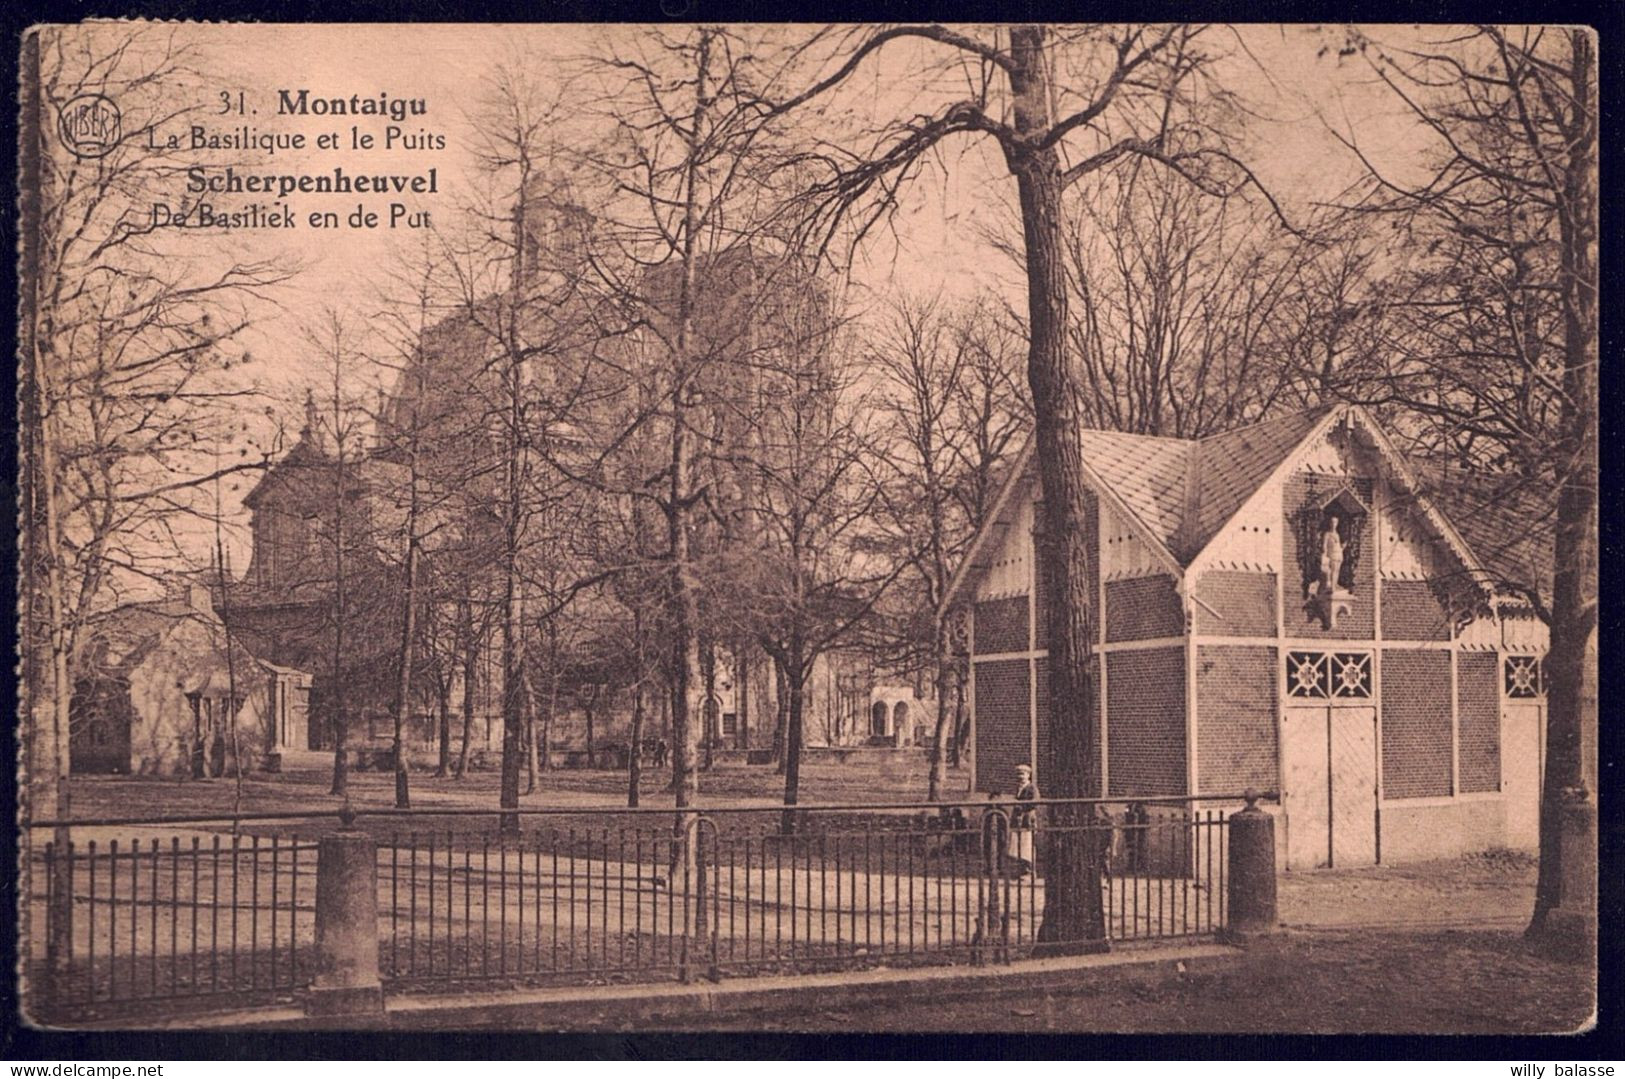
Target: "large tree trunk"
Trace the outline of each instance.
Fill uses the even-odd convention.
[[[1575,953],[1590,948],[1584,937],[1595,933],[1596,899],[1593,885],[1570,884],[1570,890],[1587,890],[1589,895],[1565,894],[1565,883],[1587,879],[1588,874],[1563,864],[1568,857],[1595,864],[1597,815],[1592,795],[1595,778],[1588,774],[1588,749],[1594,750],[1597,727],[1595,636],[1597,621],[1598,507],[1596,243],[1597,231],[1595,54],[1588,30],[1570,30],[1572,52],[1570,76],[1573,116],[1582,135],[1569,143],[1560,208],[1564,350],[1562,429],[1568,444],[1557,458],[1565,468],[1558,494],[1548,670],[1547,750],[1540,823],[1540,860],[1535,909],[1528,932],[1531,940],[1553,952]],[[1564,925],[1555,924],[1558,909],[1564,912]]]
[[[24,740],[24,787],[19,791],[24,823],[69,818],[69,671],[59,646],[61,609],[56,572],[58,529],[52,491],[55,474],[55,448],[49,447],[44,418],[49,414],[36,293],[42,286],[44,265],[42,208],[47,193],[43,177],[44,115],[40,66],[40,28],[24,35],[20,85],[20,209],[19,382],[22,428],[20,446],[20,550],[23,680],[21,727]],[[72,864],[63,855],[71,839],[70,828],[58,825],[50,838],[56,852],[50,884],[58,905],[46,918],[53,990],[68,973],[72,942]],[[35,831],[26,828],[19,878],[22,895],[34,895]],[[34,903],[22,902],[19,909],[20,940],[35,940]],[[48,689],[41,685],[47,656],[51,675]]]
[[[54,636],[53,605],[46,591],[53,585],[48,563],[53,557],[47,499],[54,472],[46,468],[44,418],[49,414],[40,354],[46,345],[39,332],[40,305],[38,301],[45,266],[42,212],[45,196],[43,109],[40,69],[40,28],[25,35],[22,51],[20,169],[20,283],[18,316],[19,392],[23,438],[20,444],[21,557],[23,696],[26,775],[25,810],[35,819],[51,819],[67,812],[67,802],[58,805],[59,789],[64,793],[68,762],[60,743],[56,707],[63,690],[54,662],[46,663]],[[48,691],[41,681],[48,665],[52,682]]]
[[[1062,250],[1062,174],[1055,146],[1009,153],[1008,162],[1017,180],[1026,254],[1029,310],[1028,376],[1034,411],[1037,462],[1044,502],[1037,547],[1039,587],[1046,588],[1051,708],[1059,721],[1052,723],[1052,760],[1037,763],[1050,795],[1062,798],[1092,797],[1098,751],[1088,665],[1093,640],[1085,522],[1086,492],[1080,436],[1081,422],[1065,348],[1068,288]],[[1045,906],[1035,954],[1073,954],[1106,948],[1101,866],[1089,833],[1080,830],[1093,816],[1070,807],[1052,809]],[[1049,91],[1044,27],[1010,27],[1014,121],[1018,134],[1031,137],[1049,127]]]

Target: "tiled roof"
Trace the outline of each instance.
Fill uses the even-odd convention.
[[[1185,474],[1190,455],[1197,444],[1186,440],[1087,429],[1082,434],[1082,446],[1085,462],[1101,479],[1156,535],[1164,544],[1172,546],[1179,529],[1184,510]]]
[[[1199,440],[1191,440],[1093,430],[1081,432],[1085,463],[1181,566],[1188,566],[1330,411],[1320,408],[1290,414]],[[1470,550],[1463,553],[1495,579],[1495,584],[1549,597],[1552,580],[1552,512],[1549,499],[1531,483],[1510,476],[1442,469],[1422,460],[1408,462],[1423,492]],[[1030,441],[1019,458],[1027,464],[1012,497],[1038,481]],[[1002,526],[991,521],[983,542],[1000,543]]]
[[[1447,469],[1415,461],[1411,463],[1424,492],[1458,532],[1497,584],[1532,590],[1549,602],[1552,588],[1555,514],[1554,500],[1535,488],[1532,482],[1510,475]]]
[[[1184,565],[1191,561],[1325,415],[1324,408],[1298,412],[1198,440],[1191,440],[1093,430],[1083,431],[1084,460]],[[1187,509],[1187,470],[1194,470],[1194,505]]]
[[[1187,566],[1326,415],[1327,409],[1319,408],[1285,415],[1256,424],[1196,440],[1087,429],[1080,433],[1085,463],[1148,531],[1166,547],[1180,565]],[[1023,497],[1022,490],[1038,481],[1031,459],[1033,446],[1030,440],[1017,459],[1026,464],[1010,496]],[[1001,543],[1004,525],[989,521],[982,543]]]
[[[1184,563],[1195,557],[1311,431],[1327,410],[1314,408],[1208,437],[1197,443],[1197,458],[1199,499],[1189,540],[1174,552]]]

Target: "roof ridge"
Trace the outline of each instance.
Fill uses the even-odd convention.
[[[1193,441],[1199,444],[1204,444],[1216,439],[1250,431],[1257,428],[1283,423],[1290,420],[1312,417],[1318,418],[1335,406],[1325,404],[1321,404],[1254,421],[1241,426],[1213,432]]]
[[[1110,428],[1092,427],[1085,427],[1080,430],[1086,434],[1099,434],[1154,441],[1163,443],[1190,446],[1198,444],[1199,440],[1167,435],[1158,435],[1141,432],[1124,431]]]

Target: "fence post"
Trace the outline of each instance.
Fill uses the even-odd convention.
[[[696,850],[697,888],[698,899],[696,914],[698,942],[708,957],[707,978],[714,982],[720,980],[718,963],[717,926],[712,924],[720,918],[720,898],[717,893],[720,880],[719,838],[714,820],[701,816],[695,821],[694,833]],[[710,848],[706,849],[704,835],[708,829],[710,833]]]
[[[1276,867],[1273,817],[1257,807],[1258,793],[1250,788],[1245,794],[1246,807],[1228,818],[1228,919],[1222,937],[1236,943],[1243,943],[1256,936],[1274,931],[1278,925]]]
[[[47,846],[47,991],[53,1004],[59,1004],[67,998],[71,971],[74,907],[73,847],[70,828],[59,825],[54,829],[53,839]]]
[[[1596,803],[1585,788],[1563,788],[1558,793],[1558,840],[1561,853],[1557,903],[1547,914],[1543,943],[1550,954],[1569,962],[1596,962],[1598,929],[1597,906],[1597,854],[1598,812]]]
[[[694,890],[697,873],[695,835],[698,816],[680,809],[674,821],[674,844],[671,877],[670,901],[675,905],[681,898],[680,937],[678,964],[678,978],[681,983],[688,984],[692,978],[690,949],[696,925]],[[682,875],[680,889],[677,878],[679,870]]]
[[[315,922],[316,965],[307,1006],[308,1014],[329,1016],[380,1013],[384,1009],[378,962],[378,902],[376,843],[368,833],[352,828],[354,816],[347,810],[341,814],[342,829],[320,837],[318,849]]]

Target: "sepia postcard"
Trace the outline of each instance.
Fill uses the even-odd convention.
[[[1598,35],[1574,26],[241,24],[122,20],[34,26],[21,37],[18,143],[19,1022],[46,1030],[1561,1034],[1590,1029],[1597,1011]]]

